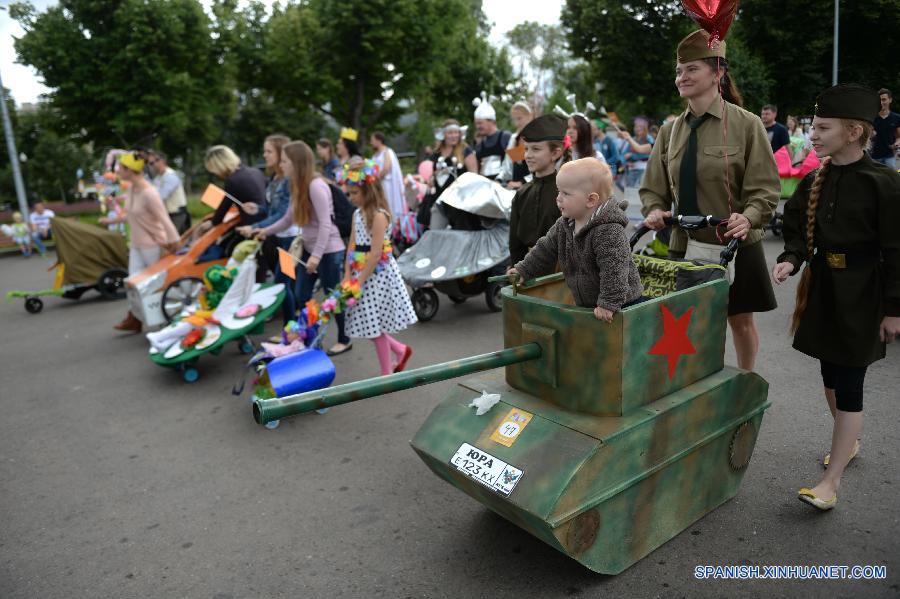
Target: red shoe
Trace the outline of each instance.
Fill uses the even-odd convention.
[[[393,372],[396,373],[400,372],[404,370],[407,363],[413,352],[412,347],[407,345],[405,350],[403,356],[394,369]]]

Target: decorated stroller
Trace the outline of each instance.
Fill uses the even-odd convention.
[[[787,200],[792,196],[802,179],[809,173],[819,167],[820,161],[814,151],[809,151],[801,161],[794,165],[788,149],[794,147],[794,142],[798,138],[792,138],[792,144],[784,146],[774,153],[774,157],[778,170],[780,182],[780,200]],[[772,231],[774,235],[780,236],[783,228],[783,212],[776,211],[766,228]]]
[[[178,370],[186,382],[194,382],[200,377],[196,365],[200,356],[207,353],[217,356],[228,342],[235,341],[241,353],[250,354],[256,349],[249,335],[262,334],[266,319],[280,307],[285,295],[284,286],[280,284],[258,284],[254,282],[256,271],[256,254],[260,248],[257,241],[245,241],[238,245],[226,265],[215,264],[207,268],[203,275],[202,288],[194,302],[184,307],[173,319],[169,325],[158,331],[146,335],[150,342],[149,357],[156,364]]]
[[[260,350],[249,361],[248,366],[256,375],[252,383],[251,403],[264,399],[274,399],[328,387],[336,377],[334,364],[322,349],[322,341],[334,314],[339,314],[355,304],[362,295],[362,287],[356,279],[344,280],[321,304],[311,298],[300,311],[298,320],[289,322],[283,329],[280,343],[263,342]],[[240,395],[245,387],[243,378],[232,390],[233,395]],[[278,419],[266,423],[266,427],[272,429],[278,427]],[[318,413],[324,413],[329,410],[323,407]]]
[[[44,309],[42,297],[57,296],[76,301],[88,290],[97,290],[104,299],[121,299],[125,297],[125,280],[127,276],[128,250],[123,235],[98,226],[80,222],[76,219],[55,217],[51,223],[58,259],[54,266],[56,273],[53,288],[36,291],[13,290],[7,293],[6,297],[8,301],[14,298],[24,298],[26,310],[34,315]]]
[[[419,241],[401,255],[397,262],[405,282],[412,287],[412,303],[419,321],[428,321],[437,313],[439,306],[438,291],[448,296],[453,303],[461,303],[470,297],[484,294],[488,308],[498,312],[501,308],[500,292],[501,284],[487,281],[490,276],[504,274],[509,258],[508,240],[509,232],[508,218],[514,193],[486,178],[473,173],[463,173],[440,197],[437,202],[444,204],[452,229],[427,230]]]

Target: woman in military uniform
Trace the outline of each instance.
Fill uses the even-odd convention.
[[[742,100],[729,75],[724,40],[710,48],[708,33],[698,30],[684,38],[678,46],[675,83],[680,95],[688,101],[687,109],[676,119],[663,125],[652,151],[640,191],[646,225],[657,230],[664,228],[663,218],[671,214],[729,216],[725,230],[703,230],[691,232],[690,239],[680,230],[673,233],[671,251],[677,255],[718,261],[718,251],[733,237],[743,240],[734,262],[734,276],[729,294],[728,319],[732,332],[739,367],[753,370],[759,343],[752,313],[774,310],[776,303],[762,247],[763,228],[773,215],[779,198],[780,187],[777,169],[763,125],[758,117],[741,108]]]
[[[865,152],[873,131],[872,123],[881,106],[876,91],[855,85],[838,85],[827,90],[818,97],[811,142],[823,165],[817,171],[806,176],[785,206],[784,227],[785,248],[773,270],[773,279],[780,284],[806,264],[797,289],[797,302],[791,325],[795,349],[820,360],[825,396],[834,419],[831,453],[825,457],[826,474],[816,487],[800,489],[798,498],[822,510],[834,508],[844,468],[859,450],[858,438],[862,427],[863,382],[868,365],[885,357],[885,342],[891,342],[900,332],[900,235],[895,227],[900,220],[900,175],[870,158]]]

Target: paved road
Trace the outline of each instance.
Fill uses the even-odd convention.
[[[229,394],[243,360],[234,348],[200,362],[201,379],[192,386],[148,361],[143,338],[115,335],[110,326],[124,314],[125,305],[87,297],[79,303],[50,298],[42,314],[26,315],[21,302],[0,304],[3,335],[0,356],[0,598],[187,597],[191,598],[292,597],[707,597],[827,595],[831,597],[900,597],[900,424],[900,346],[869,370],[862,455],[849,469],[836,511],[819,515],[795,499],[796,488],[817,481],[820,457],[829,445],[830,425],[815,362],[790,349],[786,329],[794,282],[778,291],[781,308],[758,319],[764,344],[758,370],[770,383],[771,408],[767,411],[756,450],[739,495],[615,578],[596,575],[511,525],[432,475],[406,443],[453,383],[447,382],[285,421],[275,432],[254,425],[247,401]],[[413,367],[500,347],[501,320],[477,298],[457,307],[445,302],[434,321],[413,327],[401,339],[414,345]],[[809,565],[886,564],[889,578],[878,581],[745,581],[695,580],[693,567],[704,564]],[[0,291],[46,287],[52,279],[41,259],[0,258]],[[339,383],[378,374],[374,350],[360,340],[353,351],[336,359]],[[765,244],[771,260],[779,246],[771,236]],[[725,361],[735,363],[730,346]]]

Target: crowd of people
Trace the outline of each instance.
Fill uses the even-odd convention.
[[[667,242],[670,258],[716,262],[723,245],[735,238],[741,241],[730,275],[727,318],[740,368],[754,371],[760,343],[753,314],[776,309],[774,286],[802,271],[791,329],[795,349],[820,360],[824,395],[834,420],[826,473],[816,485],[802,488],[797,497],[822,510],[834,507],[844,468],[858,452],[866,367],[885,355],[885,344],[900,334],[900,237],[894,225],[900,218],[900,184],[895,155],[900,146],[900,115],[891,111],[892,92],[853,85],[838,85],[820,93],[812,119],[789,116],[781,125],[775,104],[766,104],[758,116],[747,111],[731,73],[724,41],[711,47],[706,32],[698,30],[681,41],[676,52],[675,87],[686,108],[656,124],[645,116],[634,117],[632,133],[608,113],[589,118],[588,109],[540,115],[524,99],[511,104],[509,117],[515,131],[502,130],[488,95],[474,99],[474,148],[466,142],[468,126],[449,117],[435,131],[433,147],[415,174],[404,179],[399,159],[380,131],[367,138],[372,157],[364,158],[357,131],[344,126],[335,143],[323,137],[313,145],[273,133],[262,144],[265,172],[245,164],[230,148],[217,144],[206,151],[205,168],[222,183],[227,199],[195,229],[201,233],[221,223],[235,203],[239,208],[238,235],[262,241],[262,262],[287,289],[282,318],[286,324],[311,297],[318,281],[327,294],[351,276],[362,285],[361,301],[346,314],[336,314],[337,342],[327,350],[333,356],[352,350],[354,338],[372,339],[382,375],[403,370],[413,350],[392,336],[417,320],[391,249],[398,228],[411,223],[422,230],[476,226],[437,200],[463,173],[476,173],[514,191],[509,224],[509,277],[527,279],[561,269],[577,305],[592,309],[598,320],[611,323],[618,311],[646,300],[626,234],[627,220],[615,189],[637,189],[646,226],[663,231],[678,216],[723,216],[724,226],[689,232],[674,227]],[[191,225],[181,181],[160,151],[119,154],[116,174],[128,187],[126,203],[101,221],[111,226],[127,221],[131,231],[129,273],[139,272],[179,245]],[[774,216],[781,192],[775,156],[783,150],[794,166],[813,154],[822,165],[804,178],[784,208],[784,250],[772,268],[762,248],[763,228]],[[37,205],[29,224],[16,220],[16,243],[42,245],[53,213]],[[293,281],[282,271],[277,251],[289,252],[300,266]],[[130,311],[116,329],[139,332],[141,324]],[[407,186],[417,192],[412,206],[407,199]]]

